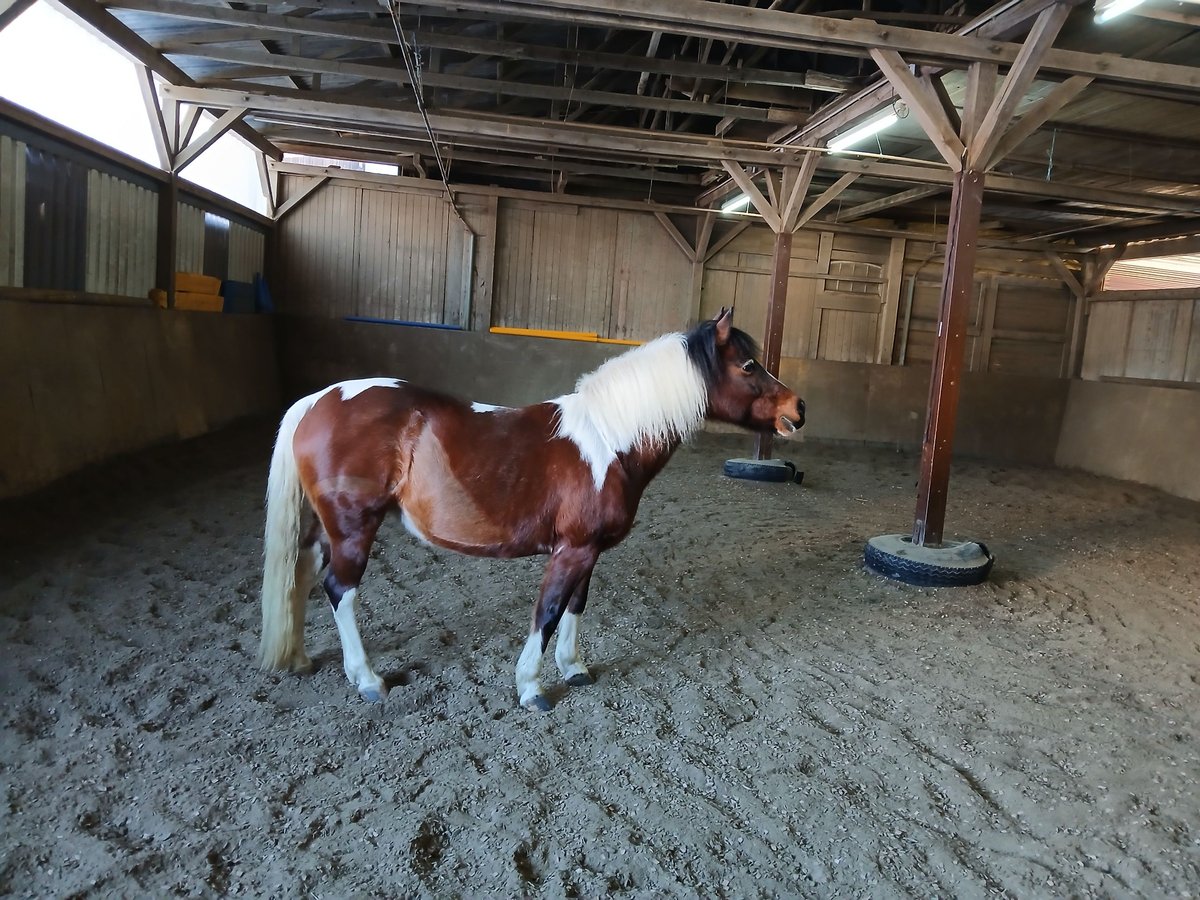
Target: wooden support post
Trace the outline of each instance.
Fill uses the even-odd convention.
[[[156,285],[167,293],[167,306],[172,309],[175,305],[175,294],[174,273],[176,268],[178,207],[178,178],[174,173],[168,173],[165,182],[160,186],[158,194],[158,211],[156,257]]]
[[[947,257],[943,276],[938,330],[919,477],[917,504],[912,537],[916,545],[940,545],[942,541],[952,448],[969,313],[973,290],[973,277],[982,204],[984,178],[982,170],[970,166],[955,174],[950,214]]]
[[[775,235],[772,279],[768,305],[766,335],[763,349],[764,353],[763,366],[774,376],[778,377],[781,354],[792,246],[792,234],[790,230],[780,230]],[[773,444],[773,435],[769,434],[756,434],[755,459],[767,459],[771,457]]]

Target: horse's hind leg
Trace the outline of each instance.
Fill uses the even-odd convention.
[[[329,538],[330,553],[329,570],[324,580],[324,587],[330,602],[342,645],[345,671],[348,678],[364,699],[373,702],[382,701],[387,692],[384,682],[372,669],[359,633],[356,617],[358,587],[365,569],[370,549],[384,513],[364,510],[359,515],[352,517],[340,513],[338,528],[330,528],[331,523],[323,518]]]
[[[330,559],[328,541],[318,519],[314,518],[303,539],[297,555],[294,584],[290,599],[292,614],[291,620],[293,633],[291,645],[294,649],[289,670],[300,673],[311,673],[313,665],[305,650],[305,617],[307,602],[320,574]]]

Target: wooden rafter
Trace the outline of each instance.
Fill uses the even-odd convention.
[[[798,229],[809,221],[850,186],[860,176],[856,173],[846,173],[817,197],[800,213],[794,226],[794,230]]]
[[[796,230],[799,215],[820,158],[818,153],[812,152],[807,155],[799,168],[789,167],[785,170],[785,175],[790,174],[790,186],[785,176],[787,188],[784,192],[781,211],[782,229],[790,233]]]
[[[425,70],[421,80],[426,86],[486,94],[664,111],[782,123],[802,121],[804,114],[781,109],[715,103],[591,90],[586,88],[526,83],[456,75],[445,75]],[[331,74],[408,85],[409,77],[403,66],[389,59],[369,62],[321,59],[255,50],[192,44],[184,41],[170,41],[159,43],[162,52],[172,57],[192,57],[249,65],[257,68],[247,73],[253,77],[263,74]]]
[[[891,50],[871,49],[872,58],[908,105],[927,136],[953,171],[960,171],[965,149],[938,98],[928,86],[913,75],[899,53]]]
[[[178,172],[195,160],[198,156],[211,146],[238,123],[245,116],[247,109],[227,109],[202,135],[188,143],[176,157],[172,167],[173,171]]]
[[[843,222],[856,220],[944,192],[945,188],[941,186],[920,186],[876,200],[867,202],[841,211],[838,217],[838,221]]]
[[[776,234],[782,230],[782,221],[779,213],[770,201],[762,193],[741,165],[735,161],[723,158],[722,164],[741,190],[749,197],[752,204],[756,210]]]
[[[1084,90],[1094,80],[1086,76],[1073,76],[1057,86],[1041,100],[1027,111],[1006,131],[1001,139],[997,142],[987,165],[988,169],[992,168],[1007,157],[1018,146]]]
[[[813,15],[714,3],[704,0],[476,0],[423,0],[424,6],[533,17],[540,20],[568,21],[647,30],[669,29],[675,33],[775,47],[863,56],[872,48],[886,46],[922,62],[932,62],[963,67],[982,60],[1008,66],[1015,64],[1026,46],[981,37],[971,33],[952,34],[880,25],[861,20],[846,22]],[[1144,61],[1074,50],[1050,49],[1042,57],[1042,68],[1059,73],[1091,75],[1101,81],[1194,91],[1200,88],[1200,71],[1188,66]],[[1044,12],[1056,16],[1069,10],[1070,3],[1052,3]]]
[[[1011,66],[997,95],[968,146],[968,155],[973,166],[986,169],[1018,106],[1023,99],[1039,68],[1050,52],[1052,44],[1070,11],[1066,5],[1056,5],[1048,8],[1040,14],[1018,57]]]

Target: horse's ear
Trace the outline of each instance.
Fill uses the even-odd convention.
[[[716,327],[716,342],[718,346],[722,346],[727,343],[731,333],[733,308],[722,307],[720,311],[714,320]]]

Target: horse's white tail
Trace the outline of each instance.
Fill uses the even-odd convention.
[[[308,397],[294,404],[282,418],[270,465],[266,502],[266,522],[264,540],[264,571],[261,604],[262,608],[262,626],[259,661],[263,670],[288,669],[297,650],[292,597],[295,586],[303,497],[293,447],[293,438],[299,422],[312,406],[316,398]]]

